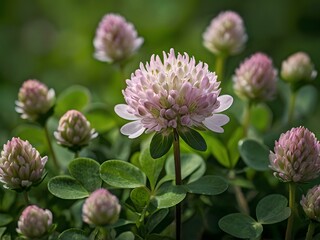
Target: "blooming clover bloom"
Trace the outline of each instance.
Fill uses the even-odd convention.
[[[245,99],[252,101],[261,101],[268,100],[272,99],[276,91],[277,71],[274,69],[272,61],[267,55],[258,52],[253,55],[249,58],[244,61],[236,71],[234,78],[233,76],[234,90],[235,92],[240,98]]]
[[[315,186],[307,192],[306,196],[303,195],[301,200],[300,203],[301,204],[306,215],[311,219],[320,222],[320,185],[317,185]]]
[[[113,224],[118,220],[121,208],[118,200],[116,196],[110,193],[108,190],[102,188],[96,190],[92,193],[90,195],[86,200],[83,206],[82,211],[82,217],[83,221],[89,224],[98,226],[102,226],[108,224]]]
[[[92,129],[90,124],[82,113],[76,110],[69,110],[60,118],[58,128],[54,133],[55,138],[60,145],[67,147],[72,150],[77,151],[83,147],[89,144],[90,140],[95,138],[98,134]]]
[[[47,234],[49,230],[52,225],[52,214],[50,210],[46,209],[42,209],[38,207],[35,205],[31,205],[27,207],[26,207],[19,218],[17,232],[21,234],[29,239],[37,239]]]
[[[269,159],[270,161],[270,168],[274,171],[274,175],[281,180],[285,182],[306,182],[316,178],[320,175],[320,143],[316,138],[314,134],[307,129],[303,127],[299,127],[297,128],[293,128],[280,136],[279,140],[275,142],[274,152],[270,151]]]
[[[123,93],[125,100],[127,104],[119,104],[115,106],[115,112],[121,117],[128,120],[133,120],[133,122],[128,123],[121,128],[121,133],[130,137],[128,138],[135,138],[139,136],[144,132],[163,132],[181,127],[209,129],[215,132],[223,132],[222,126],[226,124],[229,120],[227,116],[219,113],[229,108],[232,104],[233,98],[228,95],[219,96],[220,90],[216,75],[208,70],[207,64],[200,62],[197,65],[194,58],[189,58],[188,54],[175,56],[175,52],[172,48],[169,54],[163,53],[163,63],[158,56],[152,56],[150,62],[144,66],[141,62],[139,69],[126,81],[127,86]]]
[[[0,181],[4,183],[4,187],[15,190],[22,190],[26,189],[42,180],[44,172],[44,167],[47,161],[47,156],[41,157],[39,153],[28,141],[24,141],[19,138],[12,137],[12,140],[7,142],[7,144],[4,144],[3,149],[1,152],[0,165]]]
[[[36,121],[44,115],[48,113],[53,106],[55,101],[55,93],[53,89],[48,90],[47,86],[37,80],[26,80],[23,84],[19,91],[18,95],[18,99],[16,102],[16,111],[21,114],[21,118],[28,119],[32,121]]]
[[[210,24],[207,28],[203,35],[204,45],[208,50],[215,54],[220,55],[233,55],[239,53],[243,49],[245,44],[247,40],[247,36],[245,30],[242,18],[236,13],[232,11],[226,11],[221,13],[213,19]]]
[[[94,53],[95,58],[101,61],[110,62],[115,62],[123,60],[130,56],[139,49],[143,42],[143,38],[137,37],[137,33],[132,23],[127,22],[122,16],[115,14],[108,14],[103,17],[96,31],[96,35],[94,39],[95,55]]]
[[[282,62],[281,75],[282,79],[288,82],[292,82],[307,81],[313,80],[316,77],[317,73],[314,68],[314,66],[310,58],[306,53],[302,52],[298,52],[288,57],[286,60]]]

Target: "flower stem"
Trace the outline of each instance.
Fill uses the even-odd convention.
[[[248,133],[248,130],[250,125],[250,121],[251,113],[250,115],[251,109],[252,104],[251,101],[247,101],[249,102],[246,102],[243,115],[243,123],[244,137],[247,137]]]
[[[295,103],[296,101],[297,91],[292,89],[291,92],[290,100],[289,104],[288,117],[288,122],[286,123],[290,124],[292,123],[294,116]]]
[[[27,206],[28,205],[30,204],[28,193],[28,191],[23,191],[24,198]]]
[[[79,156],[79,151],[76,151],[74,155],[74,158],[78,158]]]
[[[174,129],[174,138],[173,147],[174,151],[175,171],[175,179],[176,185],[180,185],[182,184],[181,171],[180,149],[179,136],[179,135],[176,129]],[[178,203],[176,206],[176,211],[175,215],[176,219],[176,240],[180,240],[181,238],[181,203]]]
[[[306,238],[304,239],[308,240],[312,240],[313,235],[315,230],[316,225],[315,222],[314,223],[311,219],[308,227],[308,230],[306,236]]]
[[[53,148],[50,137],[49,132],[47,125],[47,123],[44,127],[44,129],[47,141],[49,148],[49,150],[51,154],[53,161],[54,164],[57,170],[60,171],[61,168],[58,162],[54,151]]]
[[[249,208],[248,203],[244,195],[240,186],[234,185],[233,188],[235,195],[236,199],[239,209],[240,212],[247,215],[250,215],[250,211]],[[229,173],[230,179],[234,179],[235,177],[235,172],[232,170],[231,169]]]
[[[290,182],[289,185],[289,206],[291,210],[291,214],[289,218],[288,219],[287,225],[286,234],[285,240],[289,240],[293,239],[293,226],[295,211],[295,189],[296,187],[294,183],[292,182]]]
[[[226,57],[222,55],[217,55],[216,57],[215,68],[215,72],[218,77],[218,80],[221,82],[224,77],[224,68]]]

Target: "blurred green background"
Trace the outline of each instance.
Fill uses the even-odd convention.
[[[147,62],[152,54],[159,54],[163,51],[168,52],[171,47],[175,48],[176,52],[186,52],[190,55],[194,55],[197,61],[208,62],[210,70],[214,71],[214,56],[202,46],[202,34],[211,21],[221,10],[234,10],[242,16],[245,24],[248,36],[247,46],[241,54],[229,59],[226,71],[226,81],[231,82],[231,77],[235,69],[243,59],[257,51],[262,51],[268,54],[274,60],[274,64],[279,71],[283,60],[296,51],[305,51],[309,54],[317,69],[320,69],[320,0],[314,0],[245,0],[241,1],[237,0],[121,0],[36,0],[32,1],[20,0],[0,0],[0,7],[0,125],[0,144],[5,143],[12,135],[12,130],[23,122],[13,108],[20,87],[26,79],[37,79],[43,82],[50,88],[54,88],[58,96],[66,88],[75,84],[88,87],[93,95],[93,101],[102,101],[109,105],[111,110],[115,103],[124,102],[120,90],[124,87],[123,78],[128,78],[133,71],[138,68],[140,62]],[[116,68],[110,64],[99,62],[93,58],[94,47],[92,43],[96,28],[103,15],[111,12],[120,14],[135,25],[139,35],[144,38],[144,45],[125,67],[125,76],[121,76]],[[311,117],[305,119],[305,124],[318,135],[320,131],[318,120],[320,116],[320,107],[316,106]],[[319,77],[315,81],[316,88],[320,90]],[[276,100],[272,104],[277,105]]]

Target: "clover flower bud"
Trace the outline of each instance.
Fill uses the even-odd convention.
[[[310,58],[306,53],[302,52],[298,52],[288,57],[286,60],[282,62],[281,75],[282,79],[288,82],[292,82],[307,81],[313,80],[316,77],[317,73],[314,68],[314,66]]]
[[[42,117],[49,113],[53,106],[55,101],[55,93],[53,89],[48,90],[47,86],[37,80],[26,80],[23,84],[19,91],[18,96],[18,100],[14,103],[16,103],[16,111],[21,114],[21,118],[26,119],[33,121],[37,121]]]
[[[207,28],[203,35],[204,45],[208,50],[215,54],[220,55],[234,55],[242,51],[247,40],[247,36],[245,30],[242,18],[236,13],[232,11],[224,11],[226,12],[221,12],[218,16],[211,20],[211,24]]]
[[[14,138],[3,145],[3,150],[1,151],[0,166],[0,180],[4,185],[5,188],[16,190],[23,190],[27,189],[33,185],[38,184],[43,178],[44,172],[44,168],[47,161],[47,156],[41,157],[39,153],[28,141],[24,141],[19,138]]]
[[[303,194],[300,204],[302,205],[304,211],[308,218],[320,222],[320,185],[316,185],[318,186],[315,186],[311,189],[309,189],[305,197]]]
[[[303,127],[299,127],[297,128],[293,128],[280,136],[279,140],[275,142],[274,152],[270,151],[269,157],[270,163],[270,167],[274,172],[274,176],[285,182],[306,182],[316,178],[320,175],[320,143],[316,138],[314,134],[307,129]]]
[[[94,39],[95,55],[94,53],[95,58],[101,61],[108,62],[118,62],[126,59],[139,49],[143,42],[143,38],[137,37],[137,33],[133,24],[126,21],[124,17],[116,14],[106,14],[102,19],[96,31],[96,35]]]
[[[270,100],[274,97],[276,90],[277,72],[273,66],[272,60],[266,55],[262,53],[256,53],[244,61],[237,70],[233,78],[233,85],[235,93],[241,98],[252,101],[259,101]]]
[[[85,201],[82,210],[82,217],[83,221],[91,225],[101,226],[115,223],[119,218],[121,207],[118,200],[116,196],[110,193],[108,190],[102,188],[94,191],[90,195]]]
[[[134,121],[126,124],[120,130],[122,134],[127,135],[131,138],[135,138],[139,136],[144,132],[159,132],[182,127],[207,129],[220,133],[224,131],[222,126],[229,122],[228,116],[219,113],[229,108],[233,102],[233,98],[228,95],[219,96],[221,90],[215,73],[209,71],[207,64],[201,62],[196,64],[195,59],[189,57],[187,53],[183,55],[179,54],[176,58],[173,48],[168,55],[163,51],[163,63],[158,56],[152,56],[150,62],[144,66],[141,62],[139,69],[132,74],[131,79],[126,81],[127,86],[123,93],[125,100],[127,104],[119,104],[115,106],[115,112],[121,117],[125,119]]]
[[[59,144],[65,147],[67,147],[73,151],[79,151],[83,147],[89,144],[90,140],[96,138],[97,134],[94,129],[92,129],[90,124],[82,113],[76,110],[69,110],[60,118],[58,128],[54,133],[54,135],[58,143]]]
[[[52,214],[50,210],[46,209],[42,209],[35,205],[30,205],[24,209],[19,219],[18,224],[17,232],[21,234],[29,239],[38,239],[44,236],[48,233],[50,228],[52,225]]]

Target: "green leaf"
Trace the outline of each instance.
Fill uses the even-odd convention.
[[[214,137],[211,136],[207,138],[208,148],[212,154],[217,160],[221,165],[227,168],[231,168],[235,166],[235,163],[232,163],[230,159],[229,158],[227,149],[225,145],[218,139]]]
[[[152,138],[150,145],[150,153],[153,158],[159,158],[166,154],[170,149],[172,145],[173,141],[173,134],[172,132],[168,133],[163,133],[159,132],[161,133],[155,133],[153,137]]]
[[[191,147],[196,150],[202,151],[206,151],[207,147],[207,145],[204,139],[201,134],[197,131],[189,128],[180,128],[182,129],[178,129],[179,136]]]
[[[201,163],[199,167],[191,174],[188,180],[188,184],[189,183],[193,182],[197,180],[203,176],[206,170],[206,165],[205,161],[201,161]]]
[[[227,150],[229,154],[228,157],[230,161],[232,167],[233,167],[238,163],[240,156],[238,148],[239,141],[243,138],[244,134],[243,128],[241,125],[240,127],[236,129],[229,140],[227,144]]]
[[[68,167],[70,174],[83,185],[84,188],[90,192],[92,192],[97,189],[101,187],[102,181],[99,174],[100,166],[95,160],[87,158],[78,158],[71,161]]]
[[[6,230],[8,228],[4,227],[0,227],[0,239],[3,239],[2,236]]]
[[[288,204],[287,198],[283,196],[278,194],[272,194],[265,197],[261,200],[259,202],[256,208],[256,213],[258,222],[262,224],[272,224],[280,222],[286,219],[290,216],[291,213],[291,209],[287,206]]]
[[[168,215],[169,211],[167,208],[165,208],[157,211],[150,216],[149,215],[148,220],[146,224],[146,228],[148,233],[152,233],[153,230],[162,222],[164,218]]]
[[[140,169],[145,173],[148,178],[150,183],[151,189],[154,189],[155,186],[159,176],[162,170],[165,159],[165,157],[161,157],[156,159],[154,159],[151,157],[149,148],[143,149],[139,157],[139,161]]]
[[[187,189],[188,192],[197,194],[212,195],[217,195],[225,191],[228,187],[228,183],[222,177],[216,176],[208,175],[202,177],[196,181],[183,186]]]
[[[153,234],[148,235],[146,239],[147,240],[174,240],[174,238],[160,234],[153,233]]]
[[[235,237],[240,238],[258,238],[261,234],[263,230],[263,229],[262,225],[249,216],[239,213],[234,213],[226,216],[225,216],[219,220],[218,224],[221,229],[227,233]]]
[[[111,129],[116,126],[116,122],[108,110],[107,106],[103,104],[97,103],[93,104],[90,104],[89,108],[86,108],[86,113],[85,115],[87,119],[90,123],[92,128],[93,128],[98,132],[105,132]]]
[[[179,203],[186,197],[186,193],[185,189],[181,186],[176,186],[169,183],[166,183],[161,186],[154,197],[153,201],[155,206],[160,209],[163,208],[168,208],[174,206]]]
[[[133,221],[128,220],[124,219],[118,219],[118,221],[116,223],[108,225],[108,228],[115,228],[123,226],[130,224],[135,224],[135,222]]]
[[[255,140],[251,139],[244,139],[239,142],[239,148],[240,154],[244,162],[250,167],[256,170],[260,171],[264,171],[269,169],[269,149],[264,145]]]
[[[69,110],[73,109],[76,110],[81,111],[87,106],[90,101],[91,95],[90,97],[90,93],[88,89],[82,86],[76,85],[75,85],[66,89],[61,93],[57,99],[55,109],[55,113],[57,116],[61,116]]]
[[[48,190],[55,196],[64,199],[81,199],[89,196],[89,193],[77,180],[70,176],[64,175],[60,176],[57,176],[50,179],[48,183]]]
[[[13,217],[8,214],[0,213],[0,227],[5,226],[11,222],[13,221]]]
[[[250,124],[256,128],[258,130],[262,132],[267,130],[270,127],[272,119],[272,113],[270,109],[266,104],[261,103],[259,104],[254,105],[251,107],[250,116]]]
[[[117,240],[134,240],[135,238],[134,234],[132,232],[128,231],[126,232],[124,232],[119,235],[116,239]]]
[[[180,155],[182,179],[184,179],[193,173],[198,169],[200,168],[204,161],[199,155],[195,154],[187,153],[189,154],[183,153]],[[171,176],[175,176],[175,172],[174,157],[173,155],[170,155],[167,160],[165,166],[165,168],[167,175]]]
[[[145,187],[139,187],[134,189],[133,189],[130,194],[130,198],[134,204],[137,210],[140,212],[144,209],[143,208],[149,204],[150,196],[150,191]]]
[[[87,240],[88,238],[85,233],[86,232],[80,229],[72,228],[70,229],[68,229],[62,232],[58,237],[59,240]]]
[[[109,160],[105,162],[100,166],[100,176],[104,182],[105,181],[108,184],[115,187],[122,188],[134,188],[138,187],[145,186],[146,182],[146,176],[141,170],[130,163],[119,160]]]

